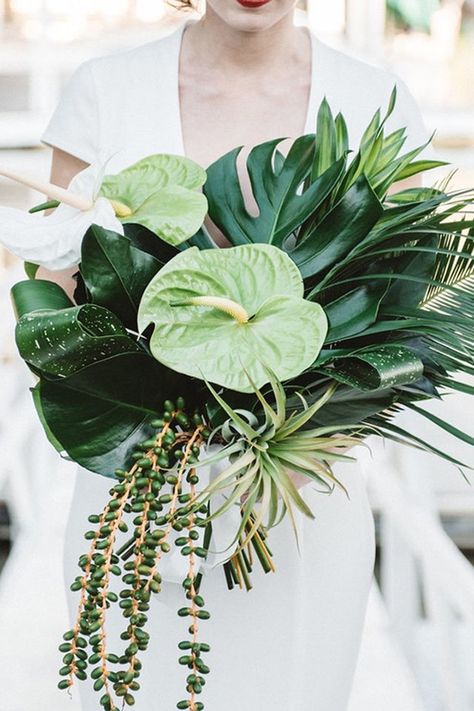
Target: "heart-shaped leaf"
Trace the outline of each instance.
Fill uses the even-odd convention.
[[[143,225],[170,244],[177,245],[194,235],[202,225],[207,211],[207,201],[203,194],[197,191],[206,181],[206,173],[200,166],[185,157],[167,154],[156,154],[143,159],[115,175],[105,177],[99,193],[114,202],[122,223],[134,223]]]
[[[139,330],[143,331],[151,322],[156,325],[150,344],[154,357],[174,370],[211,381],[240,392],[250,392],[249,374],[258,388],[268,382],[268,367],[282,380],[296,376],[314,362],[324,341],[327,330],[326,316],[321,306],[303,299],[303,282],[298,269],[284,252],[270,245],[242,245],[224,250],[208,250],[201,252],[195,247],[182,252],[158,272],[145,291],[139,309],[138,320]]]

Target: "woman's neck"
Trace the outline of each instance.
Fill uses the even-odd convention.
[[[237,71],[241,74],[248,70],[261,72],[266,70],[274,72],[280,66],[287,66],[291,57],[301,52],[300,28],[294,26],[292,12],[267,29],[255,31],[243,31],[232,27],[223,21],[209,6],[202,20],[188,26],[185,33],[189,49],[197,56],[201,67],[208,67],[209,71],[217,67],[227,72]]]

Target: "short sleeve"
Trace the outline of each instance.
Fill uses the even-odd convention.
[[[92,60],[79,66],[67,83],[63,91],[58,105],[41,137],[41,141],[47,145],[58,148],[88,163],[94,162],[97,158],[99,146],[99,113],[98,98],[92,70]]]

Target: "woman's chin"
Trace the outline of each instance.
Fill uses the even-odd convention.
[[[280,21],[288,14],[293,12],[293,2],[277,0],[208,0],[207,5],[207,14],[210,11],[218,15],[224,23],[236,31],[247,32],[256,32],[263,31],[270,28]]]

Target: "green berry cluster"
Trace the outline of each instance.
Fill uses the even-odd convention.
[[[189,556],[189,584],[185,589],[190,601],[189,613],[193,618],[193,641],[188,655],[192,661],[192,673],[187,682],[191,697],[186,707],[196,711],[204,706],[194,700],[194,694],[199,693],[204,683],[202,675],[208,671],[199,656],[208,646],[197,641],[197,619],[207,619],[209,613],[202,608],[203,602],[194,585],[195,556],[205,557],[207,550],[194,544],[199,537],[196,527],[207,525],[204,517],[199,515],[207,512],[207,508],[194,503],[198,478],[195,467],[202,444],[211,435],[199,413],[186,413],[184,399],[178,398],[176,404],[165,400],[163,415],[151,422],[155,434],[139,444],[132,456],[133,464],[129,470],[115,470],[116,482],[109,492],[110,498],[100,514],[93,514],[88,519],[96,528],[86,532],[85,538],[90,541],[90,550],[79,559],[80,573],[70,587],[80,594],[76,623],[64,636],[64,641],[59,648],[64,655],[59,688],[66,689],[72,686],[75,678],[84,681],[90,676],[94,689],[101,694],[99,703],[105,711],[118,711],[117,704],[133,706],[140,686],[139,679],[142,666],[139,656],[148,647],[150,636],[146,629],[151,596],[161,591],[159,560],[172,549],[168,539],[172,530],[188,532],[186,536],[178,539],[182,554]],[[117,655],[107,648],[106,619],[112,606],[118,607],[127,625],[121,635],[126,647]],[[124,585],[118,594],[110,589],[112,576],[120,576]],[[129,532],[131,525],[133,536],[117,549],[118,536]],[[184,482],[188,484],[187,491],[182,490]]]
[[[187,535],[179,536],[174,543],[181,548],[181,555],[188,557],[188,571],[182,585],[189,604],[179,609],[178,616],[192,618],[188,631],[191,638],[180,641],[179,646],[180,651],[187,652],[179,657],[179,664],[188,667],[189,671],[186,680],[186,689],[189,695],[187,699],[180,700],[177,705],[177,709],[190,709],[190,711],[200,711],[204,708],[204,704],[196,699],[196,695],[200,694],[206,682],[204,676],[210,672],[209,668],[201,658],[201,654],[210,651],[210,645],[198,640],[199,626],[199,621],[209,619],[210,615],[209,611],[204,608],[205,603],[204,599],[199,593],[199,585],[201,577],[196,571],[197,558],[207,558],[207,548],[198,545],[199,533],[196,527],[208,525],[205,518],[200,518],[197,513],[208,514],[208,505],[199,506],[198,512],[191,510],[187,520]],[[196,469],[192,469],[188,472],[187,479],[190,484],[190,492],[191,500],[195,499],[197,494],[196,487],[199,481]],[[191,452],[196,455],[193,444],[190,440]]]

